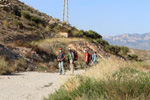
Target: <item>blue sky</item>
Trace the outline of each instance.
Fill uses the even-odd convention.
[[[93,30],[97,32],[103,36],[107,35],[112,36],[127,33],[131,33],[129,34],[136,33],[145,33],[150,32],[150,0],[69,0],[69,21],[72,26],[75,26],[80,29],[89,30]],[[58,18],[62,20],[63,4],[63,0],[21,0],[19,1],[23,1],[27,4],[38,10],[47,14],[55,18]]]

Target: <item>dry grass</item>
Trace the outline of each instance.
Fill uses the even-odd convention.
[[[95,66],[94,66],[91,68],[90,68],[84,73],[81,75],[84,77],[90,78],[98,80],[105,80],[107,81],[112,75],[114,73],[120,69],[123,68],[135,68],[137,70],[141,71],[146,72],[146,69],[142,67],[144,66],[148,66],[144,64],[146,63],[138,62],[130,62],[130,61],[128,62],[121,59],[118,59],[114,57],[100,61],[100,63]],[[80,82],[79,78],[75,77],[69,77],[71,78],[67,81],[66,82],[64,85],[64,87],[67,89],[65,90],[71,91],[80,85],[81,82]]]
[[[84,76],[97,79],[107,79],[108,75],[109,76],[116,71],[123,67],[127,66],[127,63],[123,60],[118,60],[115,58],[111,58],[104,60],[100,62],[100,63],[93,67],[89,69],[88,68],[88,72],[87,70],[83,75]]]
[[[36,42],[35,43],[35,44],[39,44],[40,42],[41,46],[43,44],[48,44],[54,42],[67,43],[79,41],[87,41],[85,39],[81,38],[50,38],[52,39],[47,39]]]
[[[47,100],[60,100],[61,97],[61,100],[149,100],[150,98],[150,87],[149,89],[150,83],[149,84],[150,80],[150,74],[142,72],[143,71],[141,66],[145,65],[144,64],[139,62],[127,62],[121,59],[113,58],[109,58],[111,59],[104,60],[100,62],[100,63],[93,67],[88,69],[82,76],[75,77],[71,77],[57,92],[51,95],[50,95],[49,99],[44,99]]]
[[[142,62],[135,62],[127,61],[120,59],[118,59],[114,57],[112,58],[106,59],[102,61],[100,61],[100,63],[93,67],[87,70],[83,75],[84,76],[92,78],[98,79],[102,80],[100,79],[106,79],[104,80],[108,79],[108,77],[121,68],[127,68],[125,67],[130,68],[135,68],[137,70],[145,72],[145,70],[144,66],[148,66],[148,65]]]
[[[42,49],[42,50],[47,52],[48,54],[52,53],[57,55],[59,51],[59,48],[63,48],[63,52],[66,52],[67,48],[68,50],[67,44],[73,42],[82,41],[86,41],[84,39],[76,38],[50,38],[52,39],[39,40],[41,41],[33,42],[30,44],[35,45]]]
[[[7,63],[3,57],[0,57],[0,75],[5,74],[7,74],[9,70],[8,63],[8,61]]]
[[[76,77],[72,76],[68,79],[70,80],[65,81],[64,86],[67,91],[72,91],[73,90],[80,85],[80,79]]]

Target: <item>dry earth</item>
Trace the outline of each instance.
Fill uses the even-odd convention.
[[[61,86],[65,81],[71,77],[73,77],[69,74],[69,70],[67,73],[66,71],[66,75],[62,76],[57,73],[49,73],[31,72],[27,72],[19,73],[7,76],[0,76],[0,100],[42,100],[44,96],[45,97],[49,97],[47,96],[51,93],[53,93],[60,88],[60,84]],[[84,72],[85,71],[81,70],[79,71],[75,71],[75,75],[78,75]]]

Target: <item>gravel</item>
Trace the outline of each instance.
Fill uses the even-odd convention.
[[[24,73],[19,73],[7,76],[0,76],[0,100],[42,100],[44,96],[45,97],[48,97],[49,94],[53,93],[60,88],[61,85],[70,77],[69,72],[66,72],[66,75],[63,76],[58,73],[49,73],[31,72],[22,72]],[[85,71],[81,70],[75,72],[75,75],[80,74]]]

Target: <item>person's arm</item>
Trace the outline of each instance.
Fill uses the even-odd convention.
[[[62,61],[67,57],[63,54],[65,56],[60,60]]]
[[[57,59],[59,61],[60,61],[59,56],[58,54]]]
[[[73,51],[72,53],[72,63],[74,63],[74,59],[75,57]]]

